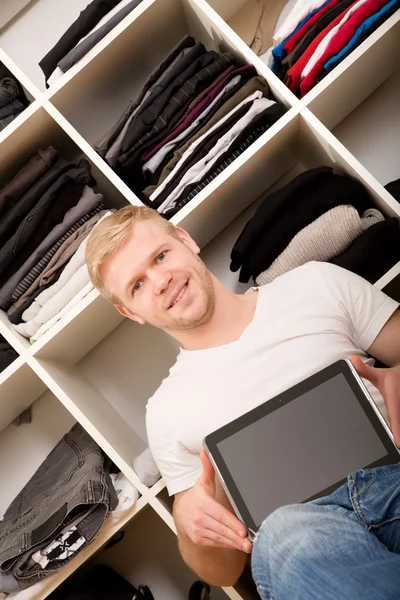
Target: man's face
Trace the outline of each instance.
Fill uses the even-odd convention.
[[[101,273],[109,290],[120,299],[121,304],[116,304],[117,309],[126,316],[143,324],[147,322],[162,329],[172,332],[192,329],[208,321],[214,310],[215,294],[211,275],[198,255],[200,249],[185,231],[177,229],[180,239],[173,238],[158,222],[148,221],[139,221],[134,225],[131,233],[122,245],[106,260],[101,269]]]

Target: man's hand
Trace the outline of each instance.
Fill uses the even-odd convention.
[[[400,448],[400,365],[395,367],[382,369],[372,367],[365,365],[359,357],[353,356],[351,359],[352,363],[357,370],[359,375],[363,378],[368,379],[380,392],[385,402],[392,431],[396,445]]]
[[[218,501],[218,492],[215,472],[204,450],[202,450],[200,456],[203,468],[203,473],[193,488],[177,497],[174,504],[174,517],[179,533],[187,537],[190,541],[199,546],[207,547],[236,549],[250,554],[252,546],[250,541],[246,539],[246,529],[242,522]]]

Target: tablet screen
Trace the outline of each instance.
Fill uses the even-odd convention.
[[[217,443],[217,447],[256,526],[260,526],[265,517],[280,506],[305,501],[343,479],[353,471],[371,464],[387,455],[387,450],[379,437],[344,375],[340,373],[314,388]]]

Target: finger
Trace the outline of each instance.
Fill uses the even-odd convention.
[[[369,366],[364,363],[359,357],[355,355],[351,357],[351,361],[353,365],[356,369],[360,377],[367,379],[377,388],[381,382],[382,376],[381,369],[377,369]]]
[[[220,526],[222,525],[236,533],[239,537],[244,538],[246,537],[247,533],[245,526],[238,518],[227,509],[212,498],[208,498],[204,506],[204,513],[216,521]]]
[[[393,399],[385,398],[385,402],[387,407],[388,416],[392,432],[394,439],[396,445],[400,448],[400,404],[397,393],[391,398]]]
[[[203,541],[208,545],[221,548],[229,548],[239,550],[246,553],[250,553],[252,549],[252,543],[247,539],[242,541],[241,546],[237,547],[229,538],[224,537],[220,535],[215,531],[208,530],[204,532]]]
[[[205,451],[201,450],[200,454],[201,464],[202,462],[203,471],[199,481],[204,484],[213,483],[215,476],[215,472],[213,467]]]
[[[202,519],[200,536],[201,535],[209,536],[211,532],[224,540],[229,540],[235,548],[244,551],[247,546],[246,542],[249,542],[245,538],[239,535],[232,529],[216,520],[208,515],[204,515],[204,518]]]

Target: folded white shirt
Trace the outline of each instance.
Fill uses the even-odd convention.
[[[93,287],[90,280],[85,260],[86,245],[90,235],[82,242],[62,273],[58,281],[38,295],[32,304],[24,312],[22,316],[23,322],[13,327],[25,337],[32,337],[38,330],[44,324],[58,315],[63,308],[79,293],[90,283],[91,288],[86,291],[85,295],[90,292]],[[101,221],[112,213],[109,211],[96,223],[95,229]],[[84,297],[80,293],[80,298]],[[67,313],[64,310],[63,315]],[[56,318],[56,322],[60,318]]]
[[[320,7],[324,4],[324,0],[297,0],[297,1],[284,21],[274,34],[273,39],[273,47],[275,47],[282,43],[287,37],[293,33],[302,20],[314,10]]]

